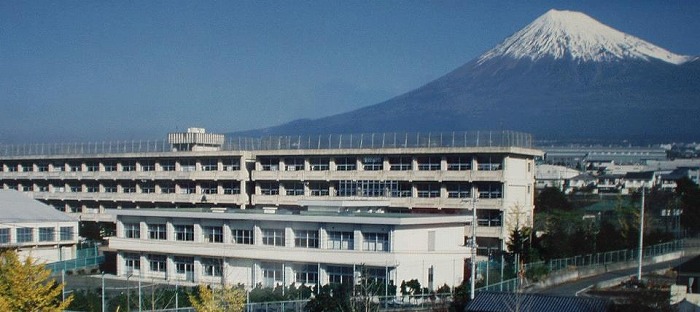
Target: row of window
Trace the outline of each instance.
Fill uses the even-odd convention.
[[[278,195],[283,194],[289,196],[331,196],[346,197],[413,197],[413,187],[416,191],[415,196],[421,198],[433,198],[442,197],[441,192],[444,187],[447,198],[472,198],[472,188],[476,188],[479,198],[503,198],[503,184],[493,182],[473,183],[463,182],[448,182],[444,183],[430,182],[422,182],[412,183],[404,181],[354,180],[339,180],[341,181],[321,182],[317,181],[306,183],[293,181],[287,182],[270,181],[258,182],[259,190],[259,195]]]
[[[354,250],[354,231],[327,231],[326,249],[349,250]],[[389,251],[389,233],[367,232],[362,232],[363,251]],[[320,248],[319,230],[294,230],[294,247],[307,248]],[[261,240],[263,245],[274,246],[286,246],[285,229],[261,229]],[[224,243],[223,226],[202,226],[203,241],[213,243]],[[231,229],[232,243],[254,245],[254,229]],[[174,241],[195,241],[194,225],[174,225]],[[147,224],[147,238],[153,240],[168,240],[166,224]],[[140,223],[124,223],[124,238],[141,239]]]
[[[240,158],[232,158],[230,159],[203,159],[199,160],[195,159],[174,160],[122,161],[98,161],[76,162],[33,163],[31,162],[21,163],[4,163],[0,168],[5,172],[98,172],[102,171],[107,172],[113,172],[118,171],[123,172],[144,171],[142,172],[155,171],[186,171],[236,171],[240,170]]]
[[[16,243],[30,243],[35,242],[35,228],[29,227],[20,227],[15,229],[14,234]],[[56,242],[56,227],[38,227],[38,242]],[[60,227],[58,233],[59,241],[72,241],[74,238],[74,227]],[[0,228],[0,244],[8,244],[12,243],[12,236],[13,232],[11,228]]]
[[[260,266],[262,273],[262,283],[263,287],[273,287],[284,283],[284,266],[282,263],[268,262],[263,262]],[[318,283],[319,273],[319,264],[298,264],[291,266],[295,282],[302,284],[313,285]],[[354,268],[350,266],[329,265],[324,267],[330,283],[353,283],[355,277]],[[214,258],[201,258],[202,276],[221,277],[223,274],[223,260]],[[176,274],[183,274],[190,278],[194,276],[194,257],[180,256],[175,256],[172,258]],[[167,272],[167,255],[147,254],[146,258],[148,262],[148,271],[153,272],[162,273]],[[141,258],[139,254],[131,253],[124,253],[123,256],[127,272],[131,272],[140,271],[141,265]],[[364,268],[363,272],[368,278],[377,282],[383,284],[387,277],[387,268],[368,267],[370,268]]]
[[[36,181],[19,181],[15,184],[5,183],[4,188],[30,192],[77,193],[135,193],[150,194],[154,193],[167,194],[217,194],[232,195],[241,193],[241,181],[235,181],[206,182],[196,183],[190,181],[178,182],[165,182],[155,183],[151,182],[143,183],[137,183],[130,181],[118,182],[90,182],[84,183],[80,182],[70,183],[61,182],[51,183],[33,183]],[[199,186],[199,192],[196,190]]]
[[[446,170],[455,171],[472,170],[472,161],[476,160],[478,164],[476,169],[485,171],[502,170],[503,157],[493,156],[475,157],[462,155],[460,156],[422,156],[414,158],[410,156],[363,156],[365,157],[343,156],[333,157],[333,162],[337,171],[351,171],[361,169],[365,171],[373,171],[384,170],[386,165],[388,170],[397,171],[403,171],[414,170],[413,163],[415,158],[416,165],[415,170],[426,171],[434,171],[441,170],[441,164],[443,160],[446,162]],[[258,160],[261,170],[266,171],[299,171],[303,170],[316,171],[326,171],[331,169],[331,157],[314,157],[308,158],[308,167],[306,167],[306,159],[302,157],[290,157],[286,158],[272,157],[260,157]]]

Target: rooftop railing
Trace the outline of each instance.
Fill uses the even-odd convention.
[[[222,151],[288,150],[349,149],[397,148],[446,147],[512,147],[533,148],[533,136],[526,133],[510,131],[468,131],[466,132],[409,133],[330,134],[326,135],[280,136],[272,136],[256,138],[236,137],[228,137],[221,147]],[[133,140],[131,141],[111,141],[80,143],[24,144],[14,145],[0,145],[0,157],[32,156],[41,155],[45,156],[64,155],[89,155],[131,153],[154,153],[177,152],[167,140]]]

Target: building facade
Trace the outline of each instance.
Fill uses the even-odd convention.
[[[227,213],[189,212],[180,210],[111,210],[117,221],[117,236],[109,238],[109,248],[117,251],[117,274],[124,277],[134,276],[142,278],[215,285],[226,284],[244,284],[248,289],[257,285],[268,287],[291,284],[313,286],[331,283],[352,282],[362,274],[376,282],[397,285],[403,280],[418,279],[421,284],[432,289],[444,284],[455,285],[460,282],[467,250],[463,245],[465,217],[456,215],[420,215],[416,214],[309,212],[242,210]]]
[[[515,228],[530,225],[533,217],[535,173],[534,159],[542,153],[533,148],[531,135],[513,132],[463,132],[428,134],[379,134],[290,137],[271,137],[255,139],[228,139],[195,128],[185,133],[170,134],[168,141],[142,141],[109,143],[0,146],[0,184],[2,188],[22,191],[62,211],[79,214],[82,220],[117,221],[113,212],[180,209],[216,212],[275,209],[296,213],[332,210],[337,213],[428,213],[440,215],[459,215],[470,223],[472,209],[477,209],[476,232],[479,255],[485,256],[493,250],[504,249],[510,232]],[[463,226],[460,239],[472,236],[471,225]]]

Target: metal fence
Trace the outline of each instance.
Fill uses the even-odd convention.
[[[638,261],[638,249],[626,249],[593,254],[583,255],[567,258],[552,259],[546,262],[542,261],[526,264],[523,266],[525,272],[543,267],[547,267],[549,274],[560,271],[572,268],[582,268],[613,264],[614,263],[623,263],[633,261]],[[677,240],[670,242],[649,246],[643,249],[643,258],[659,256],[682,250],[684,246],[684,240]],[[487,282],[487,285],[476,289],[475,291],[489,291],[512,292],[517,290],[519,286],[519,278],[512,278],[491,284]],[[486,266],[480,261],[478,268],[490,267],[496,269],[499,267],[494,265]],[[480,271],[482,276],[488,276],[482,268]],[[507,272],[513,275],[518,274],[512,271]]]
[[[533,144],[532,135],[526,133],[510,131],[468,131],[464,132],[406,133],[330,134],[326,135],[272,136],[256,138],[236,137],[228,137],[220,150],[227,151],[281,150],[290,149],[362,149],[385,148],[450,147],[515,147],[532,148]],[[30,144],[8,145],[0,145],[0,156],[12,157],[21,156],[50,155],[89,155],[129,153],[155,153],[174,152],[173,147],[165,140],[134,140],[130,141],[111,141],[79,143]]]
[[[601,253],[582,255],[568,258],[554,259],[550,260],[548,264],[550,273],[572,267],[584,267],[604,265],[632,261],[638,261],[639,254],[638,249],[627,249]],[[643,250],[643,256],[644,258],[662,255],[677,251],[682,250],[683,246],[683,240],[669,242],[645,247]]]
[[[82,268],[98,266],[103,263],[105,259],[104,256],[100,255],[97,246],[92,245],[88,247],[76,250],[76,258],[73,259],[60,261],[46,264],[46,268],[52,271],[52,275],[60,274],[60,272],[65,271],[80,269]]]

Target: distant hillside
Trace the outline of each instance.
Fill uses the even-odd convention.
[[[486,53],[442,77],[419,88],[381,103],[346,113],[313,120],[304,119],[273,127],[236,133],[251,135],[390,132],[400,131],[513,130],[532,133],[539,139],[556,139],[629,140],[639,142],[679,140],[693,141],[700,137],[700,60],[696,57],[678,55],[637,38],[615,30],[581,13],[551,10]]]

